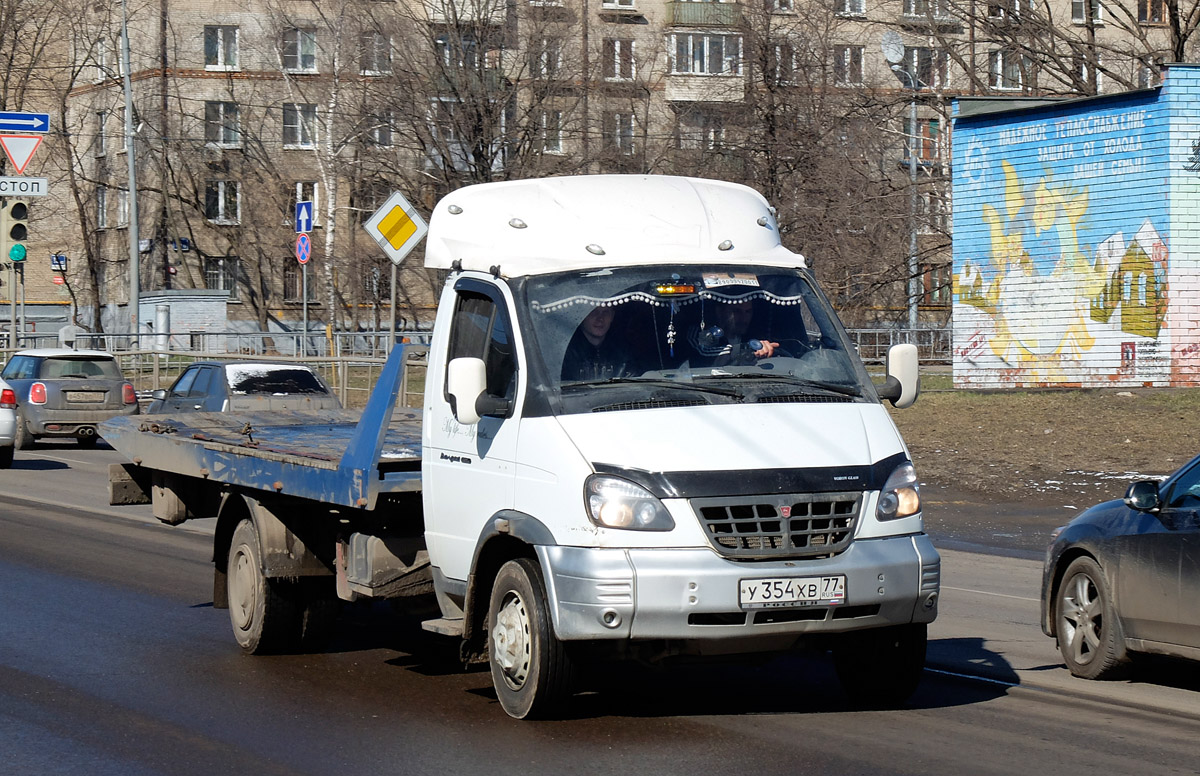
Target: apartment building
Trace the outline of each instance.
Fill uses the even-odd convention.
[[[1164,0],[1054,0],[1034,6],[1023,0],[756,0],[717,3],[680,0],[271,0],[161,0],[128,6],[131,117],[126,121],[119,6],[88,6],[53,61],[58,87],[46,105],[8,106],[55,113],[58,130],[47,139],[51,195],[34,203],[24,299],[45,320],[61,317],[72,302],[83,325],[128,330],[130,240],[136,240],[141,290],[166,299],[174,290],[207,289],[226,296],[230,327],[295,327],[304,306],[314,322],[353,330],[387,326],[393,268],[360,225],[393,190],[428,209],[446,191],[475,182],[538,175],[619,172],[690,174],[741,181],[758,188],[778,207],[784,242],[804,253],[852,325],[907,325],[914,307],[920,325],[945,326],[950,310],[948,118],[956,95],[1030,98],[1083,95],[1155,86],[1161,63],[1188,56],[1189,38],[1169,24],[1172,5]],[[429,318],[438,279],[423,271],[419,251],[398,270],[397,305],[405,323]],[[295,259],[295,202],[314,202],[313,258],[303,269]],[[66,272],[43,268],[42,254],[69,256]],[[134,147],[137,198],[130,197],[128,146]],[[0,302],[19,292],[0,275]]]

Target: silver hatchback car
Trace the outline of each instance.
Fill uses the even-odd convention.
[[[46,348],[21,351],[13,355],[0,372],[0,376],[14,390],[17,406],[14,447],[23,449],[42,437],[75,438],[80,446],[91,447],[98,441],[97,424],[113,416],[139,414],[139,405],[133,385],[125,379],[114,356],[104,351]]]

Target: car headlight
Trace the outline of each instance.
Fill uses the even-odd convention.
[[[880,493],[876,511],[877,519],[883,521],[892,520],[912,516],[921,510],[918,480],[912,463],[906,463],[897,467],[887,479]]]
[[[660,500],[644,488],[630,481],[607,475],[591,475],[585,483],[585,497],[588,514],[592,522],[601,527],[621,529],[655,531],[670,531],[675,527],[673,519]]]

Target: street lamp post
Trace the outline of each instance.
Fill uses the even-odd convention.
[[[131,348],[138,348],[140,288],[140,239],[135,159],[135,147],[131,82],[130,47],[127,5],[126,0],[122,0],[122,50],[121,55],[125,110],[124,126],[128,172],[128,192],[129,226],[128,230],[130,270],[129,289]]]
[[[914,73],[901,65],[905,58],[906,49],[898,33],[888,29],[882,36],[881,47],[893,73],[910,92],[908,140],[909,196],[909,241],[907,263],[908,280],[906,285],[908,329],[915,331],[918,326],[918,302],[920,295],[919,273],[917,263],[918,252],[917,205],[917,145],[919,138],[917,131],[917,99],[919,86]]]

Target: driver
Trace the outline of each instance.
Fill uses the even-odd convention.
[[[562,365],[561,378],[563,382],[576,381],[602,380],[625,375],[632,359],[629,349],[611,330],[615,314],[615,307],[598,306],[593,309],[579,325],[567,347]]]
[[[772,357],[779,346],[778,342],[749,337],[754,310],[752,302],[748,300],[718,304],[716,312],[716,326],[706,332],[694,332],[693,344],[701,354],[712,357],[712,366],[739,365],[749,365],[760,359]]]

